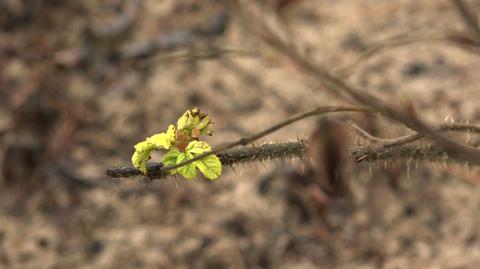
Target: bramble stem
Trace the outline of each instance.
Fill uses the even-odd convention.
[[[355,162],[369,162],[397,160],[414,160],[436,162],[452,162],[463,163],[462,161],[450,155],[440,147],[436,145],[407,145],[416,141],[424,137],[417,133],[403,136],[391,139],[383,139],[374,137],[354,124],[349,124],[359,136],[375,144],[354,146],[350,147],[348,154]],[[257,146],[251,146],[225,150],[217,154],[223,165],[231,166],[240,163],[255,162],[288,158],[302,157],[306,157],[306,150],[307,144],[305,140],[301,140],[297,142],[277,143],[270,143]],[[480,126],[461,123],[450,123],[441,125],[433,129],[442,132],[452,131],[465,133],[468,132],[480,134]],[[116,167],[107,169],[107,173],[110,177],[115,178],[138,176],[143,176],[142,171],[130,166]],[[148,173],[147,174],[150,179],[159,179],[167,177],[170,174],[165,172],[162,163],[152,163],[147,166]]]
[[[245,146],[253,142],[286,126],[308,117],[321,115],[329,113],[342,112],[366,112],[372,113],[376,111],[364,106],[320,106],[313,109],[303,112],[294,115],[264,130],[252,135],[245,137],[243,137],[237,140],[223,145],[216,148],[212,150],[199,155],[193,158],[178,164],[172,166],[168,166],[161,168],[162,172],[166,172],[180,167],[198,160],[212,154],[217,154],[224,151],[241,145]]]

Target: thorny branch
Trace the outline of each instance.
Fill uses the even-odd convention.
[[[361,112],[374,113],[375,111],[367,107],[361,106],[319,106],[312,109],[294,115],[255,134],[245,137],[243,137],[235,141],[217,147],[210,151],[200,154],[193,158],[173,166],[154,166],[148,169],[147,170],[147,177],[153,179],[157,178],[156,175],[161,175],[163,178],[167,173],[169,171],[201,159],[212,154],[216,154],[220,156],[219,153],[220,153],[238,146],[245,146],[257,140],[282,128],[296,122],[309,117],[338,112]],[[124,171],[122,170],[108,169],[107,174],[112,177],[116,177],[118,171]],[[139,171],[135,172],[130,172],[138,174],[142,172]]]
[[[294,115],[268,128],[257,133],[220,146],[208,152],[200,154],[193,158],[173,166],[167,166],[162,168],[162,172],[169,171],[201,159],[207,156],[212,154],[216,154],[235,147],[240,146],[244,146],[249,144],[255,141],[284,127],[308,117],[321,115],[329,113],[342,112],[371,112],[369,113],[376,112],[368,107],[358,106],[320,106],[313,109],[303,112]]]
[[[424,137],[417,134],[413,134],[391,139],[384,139],[373,137],[359,127],[351,123],[350,125],[359,136],[363,138],[368,142],[374,142],[374,144],[367,144],[351,146],[349,152],[349,156],[356,162],[373,162],[391,160],[413,160],[420,161],[424,160],[432,162],[459,162],[459,160],[452,157],[441,148],[435,145],[407,145]],[[226,150],[217,154],[223,165],[232,166],[240,163],[253,162],[299,157],[307,157],[306,154],[307,141],[303,140],[297,142],[279,143],[270,143],[257,146],[249,146]],[[456,132],[480,134],[480,126],[461,123],[451,123],[438,126],[434,129],[443,132],[454,131]],[[123,167],[115,167],[107,169],[107,174],[113,178],[143,176],[142,171],[130,166]],[[147,174],[150,179],[159,179],[167,177],[169,174],[164,172],[162,163],[154,163],[149,165]]]
[[[404,145],[386,150],[378,150],[375,146],[355,146],[350,148],[349,153],[350,158],[356,162],[365,162],[374,163],[380,161],[392,161],[406,160],[423,161],[447,163],[458,163],[458,159],[454,158],[437,146],[433,145]],[[240,147],[242,148],[228,150],[218,154],[223,165],[232,166],[240,163],[257,162],[280,159],[293,158],[305,158],[307,145],[305,141],[297,141],[299,142],[265,144],[258,147],[254,146]],[[124,166],[122,167],[112,167],[107,170],[107,175],[113,178],[132,177],[144,176],[141,171],[131,166]],[[147,166],[149,180],[166,178],[171,175],[162,171],[163,163],[152,163]]]
[[[227,150],[218,154],[217,155],[222,163],[222,165],[232,166],[236,164],[250,162],[254,162],[284,158],[303,157],[305,154],[305,141],[297,141],[299,142],[276,143],[260,145],[260,146],[241,147],[241,148]],[[143,173],[139,170],[131,166],[124,167],[119,167],[109,168],[106,173],[113,178],[139,176],[143,176]],[[166,177],[170,175],[162,170],[163,164],[161,163],[152,163],[147,168],[148,172],[147,174],[150,179],[158,179]]]

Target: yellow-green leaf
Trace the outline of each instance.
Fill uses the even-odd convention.
[[[147,174],[147,170],[146,166],[147,162],[150,158],[150,154],[154,147],[153,145],[145,141],[138,143],[134,146],[135,150],[131,160],[133,166],[140,170],[145,174]]]
[[[139,143],[134,146],[135,151],[132,157],[132,164],[146,175],[147,171],[147,163],[153,150],[163,149],[167,150],[162,162],[166,166],[171,166],[193,158],[195,156],[211,150],[211,148],[206,142],[198,141],[199,135],[211,135],[213,130],[213,123],[206,113],[201,113],[199,109],[194,107],[183,114],[177,121],[177,126],[170,125],[165,133],[156,134]],[[195,178],[197,166],[208,179],[214,179],[221,175],[222,169],[221,163],[216,156],[212,155],[206,157],[199,161],[185,165],[170,171],[171,174],[179,173],[186,178],[190,179]]]
[[[152,149],[153,147],[153,145],[146,141],[144,141],[137,143],[134,147],[135,151],[138,152],[148,151]]]
[[[198,141],[194,140],[189,143],[186,148],[185,151],[194,155],[203,153],[211,150],[211,148],[208,143],[207,143],[203,141]]]
[[[212,135],[213,131],[213,125],[212,127],[213,122],[211,122],[209,116],[207,115],[205,115],[198,124],[194,127],[194,131],[197,131],[199,134],[204,135]]]
[[[176,129],[174,125],[172,124],[170,124],[167,130],[167,138],[171,141],[175,141],[176,135]]]
[[[209,116],[207,115],[203,117],[204,118],[200,120],[200,122],[194,127],[199,129],[200,129],[200,130],[207,126],[207,125],[211,123],[210,120]]]
[[[193,130],[192,129],[200,123],[199,112],[198,108],[195,107],[190,110],[186,111],[178,120],[177,122],[177,126],[178,130],[185,131],[189,133]]]
[[[196,170],[195,163],[190,163],[177,168],[177,172],[184,177],[188,179],[192,179],[196,177],[197,173]],[[189,159],[192,159],[193,157],[191,154],[187,153],[180,153],[177,158],[176,164],[179,164]]]
[[[154,135],[146,139],[147,142],[154,145],[155,148],[160,149],[160,148],[169,149],[174,141],[175,141],[175,126],[171,124],[168,128],[167,133],[162,133]]]
[[[222,171],[222,165],[218,157],[214,155],[209,155],[199,160],[194,162],[197,168],[202,172],[205,177],[211,180],[213,180],[217,178],[221,175]]]
[[[180,153],[181,152],[175,149],[171,149],[165,154],[162,162],[164,166],[169,166],[176,165],[178,156]],[[174,175],[175,174],[177,173],[176,169],[172,170],[170,170],[170,174]]]
[[[212,122],[209,123],[209,124],[204,127],[200,130],[200,134],[205,135],[212,135],[213,131],[213,129]]]
[[[194,120],[190,110],[188,110],[178,119],[177,124],[177,128],[180,130],[190,129],[192,124]]]
[[[187,112],[186,112],[178,119],[177,123],[177,127],[179,130],[183,130],[185,126],[187,123],[189,112],[188,110]]]

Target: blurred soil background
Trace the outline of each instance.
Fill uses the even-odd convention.
[[[314,90],[320,86],[291,68],[274,55],[258,56],[221,53],[223,48],[267,49],[259,39],[244,29],[220,1],[134,0],[73,1],[51,0],[1,0],[0,8],[0,268],[426,268],[477,268],[480,264],[480,195],[478,171],[464,166],[435,165],[406,161],[393,164],[352,164],[350,179],[351,193],[348,198],[330,198],[320,190],[305,167],[305,160],[288,160],[226,167],[220,179],[210,182],[200,177],[193,181],[168,179],[149,182],[141,178],[111,179],[104,174],[107,167],[129,164],[134,144],[148,136],[163,131],[185,111],[196,105],[215,120],[215,135],[206,139],[214,146],[260,130],[294,113],[319,105],[341,102]],[[460,31],[464,26],[451,2],[446,0],[306,0],[302,1],[262,1],[278,14],[281,22],[296,45],[313,59],[334,71],[353,62],[371,46],[389,37],[403,34]],[[417,107],[419,115],[435,124],[448,120],[479,122],[480,58],[473,53],[448,44],[425,42],[385,51],[356,66],[348,81],[390,99],[410,98]],[[352,119],[379,137],[394,137],[409,132],[400,126],[373,116],[347,115],[335,117],[342,120]],[[309,119],[279,131],[260,141],[293,141],[311,134],[316,119]],[[468,1],[476,13],[480,13],[480,1]]]

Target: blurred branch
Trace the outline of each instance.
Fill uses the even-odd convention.
[[[208,18],[206,25],[202,27],[200,26],[189,29],[178,29],[174,31],[166,33],[158,33],[156,37],[131,43],[125,46],[120,50],[120,54],[123,59],[138,59],[150,57],[160,53],[174,49],[191,46],[198,41],[211,41],[216,38],[221,37],[227,30],[230,21],[228,14],[222,10],[218,10],[214,15]]]
[[[353,122],[352,121],[348,121],[347,123],[354,131],[358,136],[369,142],[374,143],[385,143],[389,141],[389,139],[379,138],[372,135],[367,132]]]
[[[462,0],[452,0],[453,3],[458,13],[463,20],[466,27],[469,32],[471,37],[475,40],[477,44],[480,44],[480,27],[479,25],[477,16],[473,13],[473,9],[472,8],[468,6],[466,2]]]
[[[439,34],[411,35],[403,35],[395,36],[386,40],[373,45],[364,52],[358,56],[355,60],[341,68],[335,72],[339,77],[345,78],[350,76],[358,66],[377,55],[388,50],[419,43],[445,44],[457,47],[464,51],[478,55],[480,55],[480,47],[475,40],[463,33],[451,31],[444,34]]]
[[[350,151],[351,158],[356,162],[367,162],[390,161],[399,161],[403,160],[414,161],[419,161],[457,163],[466,164],[455,157],[449,154],[441,148],[434,144],[432,145],[403,145],[388,149],[389,150],[379,150],[376,148],[371,146],[353,147]]]
[[[401,145],[414,142],[425,137],[425,136],[419,133],[415,133],[392,139],[388,139],[378,138],[370,134],[353,123],[349,122],[348,124],[352,127],[359,136],[373,143],[378,143],[379,146],[384,149]],[[446,132],[450,131],[461,132],[466,132],[480,134],[480,126],[476,125],[469,124],[463,123],[445,123],[433,129],[439,132]]]
[[[480,36],[480,27],[477,16],[473,13],[471,8],[462,0],[452,0],[453,3],[457,11],[465,24],[469,34],[452,32],[444,34],[435,34],[430,33],[418,35],[404,34],[392,37],[384,41],[375,44],[362,53],[358,58],[351,63],[345,66],[336,72],[340,77],[349,77],[355,69],[362,63],[376,55],[387,50],[417,43],[432,42],[445,42],[459,47],[467,51],[479,54]]]
[[[403,34],[403,35],[394,36],[386,40],[373,45],[364,52],[356,59],[353,62],[346,65],[336,72],[339,76],[343,77],[347,77],[351,75],[354,70],[361,64],[374,56],[387,50],[396,48],[411,44],[427,42],[443,41],[447,41],[449,40],[447,36],[442,34],[420,35],[407,35]]]
[[[299,53],[293,46],[285,42],[268,27],[263,20],[258,20],[241,11],[242,7],[238,1],[232,0],[231,2],[238,11],[237,13],[245,23],[248,30],[262,37],[264,41],[281,54],[288,58],[300,71],[319,81],[331,94],[342,97],[344,99],[358,103],[373,108],[382,115],[397,121],[425,136],[431,139],[444,149],[448,154],[457,158],[461,161],[479,165],[480,163],[480,150],[462,144],[452,140],[438,132],[430,127],[417,117],[413,105],[409,103],[402,107],[396,107],[387,103],[363,90],[354,87],[348,84],[341,79],[335,76],[322,67],[313,62],[308,58]],[[253,25],[253,21],[256,27],[247,27]],[[261,28],[261,32],[257,31]]]
[[[166,52],[147,60],[146,64],[151,64],[152,60],[154,62],[168,63],[175,62],[197,60],[203,60],[223,58],[248,57],[260,57],[263,52],[257,49],[252,49],[236,47],[228,47],[208,46],[210,47],[200,48],[180,49],[169,52]]]
[[[408,35],[403,34],[403,35],[394,36],[384,41],[376,43],[369,48],[359,56],[353,62],[348,64],[340,69],[336,72],[339,76],[344,77],[349,77],[358,66],[372,57],[387,50],[396,48],[411,44],[427,42],[434,42],[451,41],[449,37],[443,34],[417,35]]]
[[[273,88],[271,86],[267,86],[261,78],[256,72],[244,67],[236,61],[229,59],[225,58],[220,60],[220,64],[236,76],[247,84],[247,87],[252,88],[257,94],[258,97],[260,94],[267,95],[275,99],[279,105],[283,107],[286,112],[293,113],[299,111],[297,104],[285,97]]]

